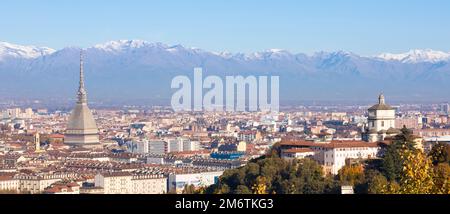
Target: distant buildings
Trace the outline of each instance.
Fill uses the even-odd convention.
[[[285,140],[280,145],[282,150],[281,155],[284,158],[295,158],[299,159],[309,157],[315,160],[324,167],[324,173],[337,174],[340,169],[347,164],[347,161],[351,159],[361,159],[359,160],[377,158],[380,148],[377,143],[370,143],[362,141],[335,141],[320,143],[308,141],[293,141]]]
[[[443,103],[442,105],[441,103],[440,109],[442,114],[449,115],[449,105],[450,107],[449,103]]]
[[[201,149],[200,144],[198,141],[185,140],[184,142],[183,140],[183,151],[197,151]]]
[[[77,175],[73,173],[68,174],[66,173],[51,174],[47,173],[42,173],[44,174],[20,174],[13,178],[18,180],[18,191],[21,192],[34,194],[39,193],[41,193],[48,187],[52,184],[56,182],[61,181],[64,179],[76,177]]]
[[[192,141],[188,139],[184,138],[171,138],[173,139],[161,140],[153,140],[155,139],[147,140],[145,139],[132,142],[136,144],[136,148],[135,152],[142,154],[150,153],[155,154],[162,154],[174,152],[196,151],[200,150],[200,145],[198,141]]]
[[[253,140],[260,139],[261,137],[259,133],[255,130],[246,130],[238,133],[238,135],[237,140],[239,141],[252,142]]]
[[[162,154],[167,153],[170,151],[168,142],[161,140],[151,140],[149,141],[148,142],[148,151],[145,153]]]
[[[447,115],[442,114],[441,110],[446,110],[441,105],[431,104],[424,107],[420,105],[401,105],[398,110],[386,104],[383,94],[378,97],[378,104],[370,107],[357,105],[345,106],[309,106],[295,107],[287,111],[274,113],[258,112],[209,112],[199,113],[180,112],[174,113],[166,107],[143,109],[135,106],[125,107],[121,109],[97,109],[95,122],[87,105],[86,91],[84,90],[82,60],[77,103],[67,122],[67,112],[55,110],[34,112],[31,108],[15,108],[20,105],[7,106],[0,115],[0,191],[6,192],[60,194],[101,194],[132,193],[141,194],[181,193],[186,186],[197,188],[204,187],[215,183],[225,170],[243,166],[250,160],[266,154],[274,144],[280,142],[280,156],[286,159],[310,158],[318,162],[327,174],[336,175],[344,165],[379,157],[383,154],[383,147],[393,140],[403,127],[414,129],[414,139],[417,148],[429,151],[436,142],[450,142],[449,120]],[[351,192],[349,188],[343,188],[343,192]]]
[[[10,109],[7,109],[0,114],[1,118],[7,118],[14,119],[18,118],[27,119],[31,119],[34,115],[34,113],[32,109],[30,108],[26,108],[23,110],[20,108],[14,108]]]
[[[301,159],[309,157],[310,158],[314,157],[315,153],[311,148],[290,148],[288,149],[283,149],[281,152],[281,157],[287,159]]]
[[[167,140],[169,144],[168,152],[175,152],[192,151],[196,151],[200,150],[200,145],[198,141],[191,141],[190,139],[179,137],[176,138],[168,139]]]
[[[160,194],[167,193],[167,178],[162,175],[150,174],[146,174],[140,175],[129,172],[112,172],[110,173],[100,173],[95,176],[95,186],[103,188],[103,193],[106,194]]]
[[[426,128],[428,129],[421,129],[413,130],[413,133],[423,139],[423,149],[426,153],[427,152],[431,151],[433,145],[434,145],[440,142],[445,143],[450,143],[450,129]]]
[[[9,191],[16,192],[19,188],[19,180],[15,178],[14,177],[13,175],[9,174],[10,175],[6,174],[8,175],[0,175],[0,191]]]
[[[80,186],[79,184],[75,182],[70,182],[72,183],[55,183],[44,189],[43,194],[80,194]]]
[[[395,128],[397,129],[401,129],[405,127],[409,129],[418,129],[422,128],[422,117],[401,117],[395,119]]]
[[[223,174],[223,171],[211,171],[209,172],[194,172],[190,173],[188,172],[182,173],[170,174],[168,179],[169,187],[169,191],[172,192],[181,193],[184,189],[186,185],[192,185],[195,187],[204,187],[209,186],[218,182],[218,178]]]

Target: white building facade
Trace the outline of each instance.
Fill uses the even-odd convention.
[[[300,159],[308,157],[316,161],[323,166],[324,172],[327,174],[331,174],[336,175],[340,169],[346,165],[349,160],[363,160],[367,159],[378,158],[380,149],[377,143],[373,143],[362,141],[352,141],[333,141],[325,143],[317,143],[304,141],[296,142],[286,142],[281,144],[282,147],[286,147],[281,151],[281,157],[288,159]]]
[[[76,175],[74,174],[46,174],[42,175],[19,175],[16,177],[14,177],[18,180],[19,184],[18,191],[21,192],[26,192],[31,194],[35,194],[42,193],[45,189],[46,188],[50,186],[54,183],[63,180],[63,179],[76,177]]]
[[[95,177],[95,186],[103,188],[103,193],[106,194],[162,194],[167,192],[167,178],[162,175],[134,175],[129,172],[117,172],[113,173],[109,173],[97,174]]]
[[[19,180],[14,178],[13,176],[0,176],[0,191],[18,191],[19,187]]]
[[[223,171],[212,171],[208,172],[188,173],[173,174],[170,174],[168,179],[169,189],[170,192],[182,193],[183,190],[186,185],[192,185],[196,187],[204,187],[212,185],[218,182],[218,178],[223,174]]]

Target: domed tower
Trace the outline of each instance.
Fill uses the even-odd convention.
[[[80,72],[79,87],[77,95],[78,99],[76,104],[69,118],[64,137],[64,143],[70,145],[76,146],[91,145],[99,144],[99,131],[97,127],[96,123],[90,110],[87,104],[87,93],[84,86],[84,79],[83,56],[81,51],[80,56]]]
[[[370,142],[377,141],[382,141],[387,134],[388,129],[391,132],[395,127],[395,109],[385,103],[385,96],[381,93],[378,98],[378,104],[374,105],[368,109],[368,126],[367,130],[365,134],[365,140]]]

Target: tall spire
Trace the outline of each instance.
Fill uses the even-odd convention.
[[[90,145],[99,144],[99,140],[98,129],[94,118],[87,104],[87,95],[84,84],[83,51],[80,54],[80,66],[79,87],[77,95],[78,100],[69,118],[64,136],[64,143],[68,145]]]
[[[80,77],[79,81],[78,98],[78,102],[76,103],[87,103],[87,95],[84,84],[84,75],[83,58],[83,52],[81,49],[80,54]]]

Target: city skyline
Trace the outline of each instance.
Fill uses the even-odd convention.
[[[210,212],[242,209],[265,213],[303,211],[315,213],[329,208],[332,212],[354,210],[364,214],[368,210],[380,213],[393,206],[427,213],[441,204],[449,205],[450,183],[450,1],[442,0],[225,0],[71,0],[4,0],[0,4],[0,193],[5,195],[3,208],[13,208],[13,214],[23,208],[30,209],[29,213],[44,209],[62,212],[69,210],[85,212],[98,208],[103,211],[133,212],[147,210]],[[370,195],[370,200],[338,196],[343,194]],[[40,195],[69,195],[65,197]]]

